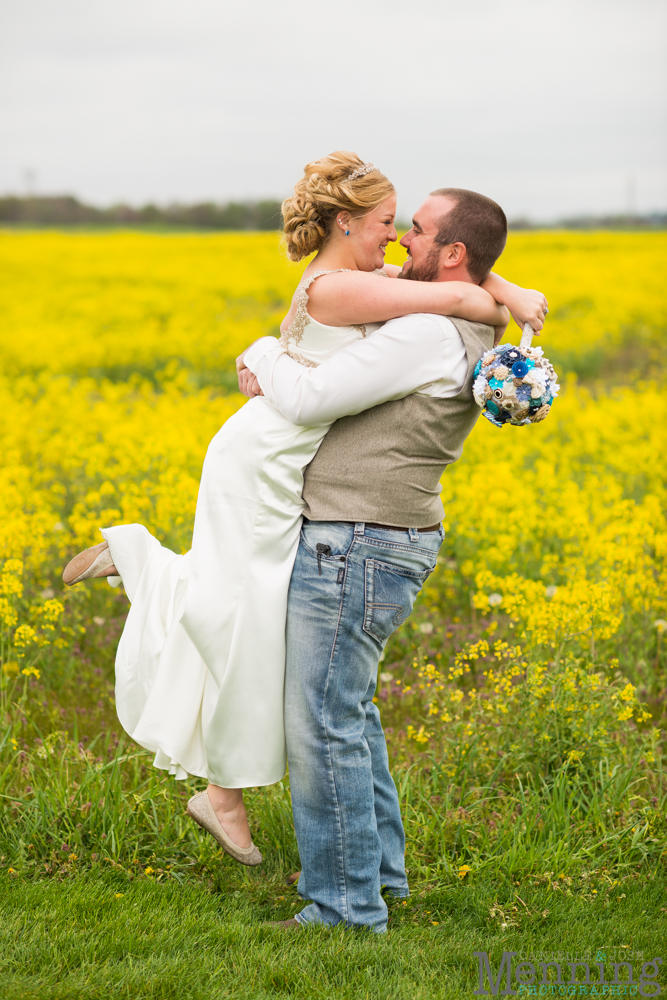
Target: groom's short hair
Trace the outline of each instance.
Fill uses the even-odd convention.
[[[436,245],[445,246],[458,242],[464,243],[467,251],[466,260],[467,270],[472,280],[478,283],[485,279],[496,261],[503,251],[507,237],[507,221],[504,211],[495,201],[481,194],[464,189],[452,188],[443,188],[431,192],[431,196],[444,196],[456,201],[455,206],[442,217],[435,240]]]

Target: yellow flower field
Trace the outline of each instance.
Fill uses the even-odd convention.
[[[165,235],[113,232],[95,234],[11,233],[0,234],[0,354],[3,372],[12,376],[41,371],[128,379],[135,372],[150,376],[173,359],[212,383],[244,345],[261,335],[275,333],[303,267],[288,261],[275,234]],[[644,234],[533,232],[512,234],[497,268],[506,278],[546,291],[552,308],[543,344],[570,367],[582,364],[595,371],[608,358],[632,347],[623,366],[635,371],[658,356],[667,322],[664,276],[667,269],[667,233]],[[389,262],[403,263],[405,252],[395,244],[386,256]]]
[[[547,294],[551,311],[542,342],[565,387],[544,424],[497,429],[480,419],[458,464],[443,477],[447,536],[439,564],[413,616],[387,649],[378,692],[402,755],[437,751],[448,776],[479,732],[477,781],[495,774],[495,761],[507,753],[508,773],[520,765],[535,773],[583,773],[617,750],[619,761],[655,758],[665,688],[663,632],[667,629],[667,523],[666,516],[667,394],[659,378],[667,320],[664,280],[667,234],[539,232],[512,234],[498,272]],[[70,728],[67,699],[38,712],[44,692],[57,692],[60,678],[80,678],[78,695],[93,706],[83,728],[114,727],[110,687],[114,643],[126,609],[125,598],[102,583],[64,593],[59,574],[68,556],[99,539],[99,526],[139,520],[178,551],[189,547],[200,469],[209,439],[244,400],[234,389],[233,358],[257,336],[276,332],[302,268],[287,261],[274,234],[172,235],[4,232],[0,236],[0,559],[0,619],[4,724],[16,735],[15,705],[58,733]],[[99,666],[105,677],[103,696],[92,672]],[[401,248],[392,247],[390,260],[403,261]],[[505,340],[518,340],[516,326]]]
[[[0,355],[2,359],[0,422],[3,488],[0,497],[0,558],[21,557],[41,579],[51,578],[62,554],[95,538],[96,527],[105,522],[141,520],[179,548],[188,546],[200,467],[209,438],[243,400],[232,391],[234,356],[257,335],[276,332],[301,269],[287,261],[274,234],[160,236],[114,232],[105,234],[5,233],[0,239]],[[608,583],[616,598],[648,616],[665,614],[664,472],[658,456],[665,453],[665,396],[659,388],[642,386],[591,395],[571,381],[544,426],[499,431],[481,420],[466,448],[465,458],[445,478],[450,544],[466,554],[460,565],[468,589],[481,569],[503,577],[511,573],[549,584]],[[550,356],[576,357],[601,349],[609,360],[636,335],[641,350],[649,342],[660,351],[667,324],[667,299],[661,279],[667,254],[667,234],[561,233],[514,233],[497,269],[511,278],[546,291],[552,308],[542,343]],[[404,251],[394,245],[389,256],[402,261]]]

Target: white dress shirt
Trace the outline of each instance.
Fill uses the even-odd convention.
[[[413,314],[388,321],[367,336],[344,348],[317,367],[307,367],[292,359],[272,336],[261,338],[245,354],[244,363],[255,374],[266,398],[289,420],[296,425],[311,426],[332,422],[344,416],[358,413],[382,403],[416,393],[442,398],[455,397],[465,385],[468,365],[466,351],[458,330],[448,318],[433,314]]]

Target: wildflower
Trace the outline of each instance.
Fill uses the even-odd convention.
[[[620,693],[619,697],[624,701],[629,701],[633,700],[635,691],[635,687],[629,682]]]
[[[154,873],[154,869],[149,866],[145,868],[144,873],[145,874],[150,876]]]
[[[45,603],[40,610],[40,614],[43,624],[49,626],[53,626],[64,612],[64,606],[59,600],[49,599]]]
[[[39,670],[33,666],[21,669],[22,675],[29,676],[35,676],[38,680],[41,675]]]
[[[18,663],[15,661],[10,661],[5,663],[4,662],[2,669],[5,674],[14,674],[18,673],[19,667]]]
[[[653,626],[657,629],[659,634],[662,634],[667,628],[667,620],[658,618],[654,621]]]
[[[503,599],[501,594],[494,592],[488,596],[488,603],[491,607],[495,607],[501,604]]]
[[[431,736],[431,734],[425,731],[425,727],[422,725],[417,731],[412,725],[408,725],[407,730],[407,735],[408,739],[412,739],[421,744],[428,742]]]
[[[106,619],[100,616],[94,616],[93,619],[94,624],[98,626],[102,626],[106,623]]]
[[[116,899],[123,898],[124,894],[124,893],[117,892],[116,894],[115,892],[115,897]]]
[[[458,870],[458,875],[460,879],[464,879],[467,875],[473,869],[469,866],[464,864]]]
[[[24,624],[18,626],[14,635],[14,645],[19,648],[25,648],[37,642],[37,633],[32,627]]]
[[[433,627],[432,623],[428,622],[423,622],[425,623],[420,624],[419,629],[422,633],[427,634],[431,634],[433,631]]]

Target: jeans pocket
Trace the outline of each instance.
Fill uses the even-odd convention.
[[[422,571],[409,568],[385,561],[370,558],[365,560],[365,586],[364,631],[380,643],[384,643],[391,635],[408,617],[412,611],[415,600],[430,572],[431,567]]]

